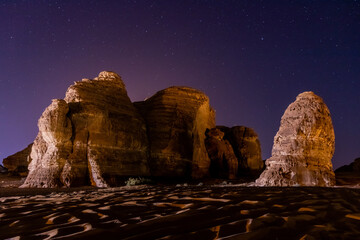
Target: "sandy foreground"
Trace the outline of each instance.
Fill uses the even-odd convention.
[[[228,185],[188,185],[181,185],[148,185],[101,189],[94,188],[60,189],[34,189],[0,188],[0,239],[55,239],[59,238],[78,239],[239,239],[360,239],[360,188],[338,188],[298,187],[289,188],[271,187],[247,187]]]

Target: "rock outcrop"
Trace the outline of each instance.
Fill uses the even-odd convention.
[[[210,158],[211,162],[209,170],[211,177],[219,178],[223,178],[234,179],[237,177],[238,169],[238,160],[235,155],[233,149],[228,140],[224,139],[224,132],[217,128],[214,128],[206,131],[206,136],[205,143],[208,154]]]
[[[272,151],[272,157],[266,161],[266,169],[256,181],[256,184],[262,186],[293,186],[297,185],[306,186],[332,186],[335,182],[335,178],[331,161],[335,148],[335,136],[329,110],[321,98],[312,92],[305,92],[298,95],[295,102],[290,104],[282,117],[279,130],[274,138],[274,143]]]
[[[46,108],[38,122],[39,132],[31,148],[30,156],[29,173],[22,187],[71,187],[89,185],[100,187],[117,186],[124,182],[124,177],[145,176],[172,178],[191,178],[196,179],[210,176],[233,179],[238,176],[238,172],[253,171],[260,171],[262,167],[260,144],[257,135],[252,129],[244,127],[222,128],[215,129],[215,111],[211,108],[208,97],[200,91],[187,87],[171,87],[158,92],[146,101],[131,103],[123,82],[117,73],[104,71],[97,77],[76,82],[68,88],[64,100],[56,99]]]
[[[146,122],[150,148],[150,156],[149,163],[152,175],[158,177],[187,177],[200,178],[208,175],[210,160],[207,154],[204,141],[206,129],[215,127],[215,112],[210,106],[208,97],[203,93],[195,89],[187,87],[171,87],[158,92],[150,98],[142,102],[135,103],[135,105],[140,111]]]
[[[44,187],[49,188],[61,186],[60,178],[62,170],[66,160],[72,151],[72,143],[71,139],[72,135],[72,125],[70,120],[67,115],[69,111],[68,104],[63,100],[56,99],[52,101],[52,104],[46,108],[39,120],[38,123],[39,132],[33,144],[30,156],[32,160],[28,167],[29,173],[22,187]]]
[[[69,87],[66,94],[65,100],[55,100],[44,112],[38,123],[39,133],[32,148],[31,155],[32,161],[29,166],[29,174],[23,187],[50,187],[91,185],[102,187],[117,185],[119,177],[128,176],[146,176],[150,174],[147,161],[148,157],[148,146],[145,122],[131,102],[127,94],[124,83],[116,73],[110,72],[101,72],[98,77],[92,80],[84,79]]]
[[[127,94],[124,83],[116,73],[110,72],[101,72],[98,77],[92,80],[85,79],[69,87],[66,94],[65,101],[69,104],[70,112],[69,116],[74,127],[73,134],[73,150],[67,161],[63,171],[62,178],[65,185],[69,186],[73,183],[76,185],[83,185],[82,179],[85,179],[86,174],[89,174],[91,184],[100,187],[117,185],[118,179],[123,176],[147,176],[150,174],[147,160],[148,158],[148,145],[145,122],[131,102]]]
[[[15,175],[26,176],[28,173],[28,165],[31,160],[30,155],[31,149],[33,144],[31,143],[24,149],[18,152],[3,159],[3,163],[4,167],[6,167],[11,174]]]
[[[345,165],[335,170],[335,173],[350,172],[358,172],[360,175],[360,158],[356,158],[353,162],[348,165]]]
[[[356,158],[351,164],[347,165],[345,165],[335,170],[336,182],[337,185],[360,185],[360,158]]]
[[[263,170],[264,164],[262,159],[260,142],[256,133],[253,129],[248,127],[242,126],[235,126],[231,128],[226,127],[222,126],[216,127],[225,133],[225,137],[230,143],[238,160],[239,170],[239,176],[250,175],[258,177],[262,170]]]
[[[6,168],[1,165],[0,166],[0,173],[7,173],[8,172],[7,168]]]

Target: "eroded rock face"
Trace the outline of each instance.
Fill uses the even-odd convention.
[[[211,161],[210,167],[209,169],[211,177],[219,178],[223,178],[234,179],[237,177],[238,169],[238,160],[235,155],[233,149],[228,140],[224,139],[224,132],[216,128],[212,128],[214,129],[207,130],[206,133],[205,145]]]
[[[24,149],[14,154],[7,157],[8,158],[3,159],[3,164],[8,170],[10,172],[15,175],[26,176],[28,173],[28,165],[31,160],[30,155],[31,149],[33,144],[31,143]]]
[[[248,174],[254,174],[258,176],[262,170],[264,166],[262,159],[260,142],[256,133],[253,129],[248,127],[242,126],[235,126],[231,128],[226,127],[222,126],[218,126],[219,129],[225,133],[225,137],[230,143],[238,160],[239,170],[239,175]]]
[[[152,97],[142,102],[135,103],[135,105],[140,111],[146,122],[150,148],[150,156],[149,163],[152,175],[159,177],[187,177],[200,178],[208,175],[210,160],[207,154],[204,141],[206,129],[215,127],[215,114],[209,103],[209,98],[203,93],[197,90],[187,87],[170,87],[157,93]]]
[[[69,104],[70,110],[69,116],[74,127],[73,136],[73,151],[66,162],[62,176],[63,181],[66,186],[77,185],[84,185],[87,173],[93,186],[104,187],[117,184],[117,179],[122,176],[147,176],[150,174],[147,161],[148,155],[148,146],[145,122],[131,102],[127,94],[124,83],[116,73],[110,72],[101,72],[98,77],[92,80],[84,79],[69,87],[66,94],[65,101]]]
[[[59,99],[55,99],[50,106],[47,107],[38,121],[39,132],[33,144],[30,156],[32,160],[28,167],[29,173],[22,187],[45,187],[47,188],[58,187],[62,185],[60,181],[60,175],[66,160],[70,154],[72,149],[72,143],[71,139],[72,135],[72,127],[70,119],[67,116],[69,109],[68,104],[63,100]]]
[[[335,179],[331,161],[335,148],[335,136],[329,110],[321,98],[312,92],[305,92],[298,95],[295,102],[290,104],[282,117],[279,130],[274,138],[274,143],[272,151],[272,157],[266,161],[266,169],[256,181],[256,185],[267,186],[292,186],[296,185],[307,186],[331,186],[335,184]]]
[[[66,94],[65,100],[56,100],[45,110],[38,123],[39,133],[32,148],[31,155],[32,161],[29,166],[29,174],[23,187],[48,187],[92,185],[102,187],[117,185],[119,177],[128,176],[146,176],[150,174],[147,161],[148,157],[148,146],[145,122],[131,102],[127,94],[124,84],[118,75],[112,72],[101,72],[98,77],[92,80],[84,79],[69,87]]]

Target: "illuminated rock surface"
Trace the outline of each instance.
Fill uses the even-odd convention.
[[[38,122],[39,132],[30,154],[32,161],[29,166],[29,174],[22,187],[69,187],[89,185],[100,187],[114,186],[123,184],[124,178],[131,176],[140,176],[198,178],[208,176],[210,161],[205,148],[205,130],[215,126],[215,114],[209,103],[209,99],[203,92],[187,87],[170,87],[157,93],[146,101],[136,103],[137,109],[129,98],[124,84],[119,76],[112,72],[101,72],[96,79],[84,79],[69,87],[64,100],[55,100],[44,112]]]
[[[67,116],[69,109],[68,104],[63,100],[52,100],[52,104],[47,107],[38,121],[39,132],[33,144],[30,156],[32,160],[28,167],[29,173],[23,187],[56,187],[61,186],[60,175],[66,160],[71,152],[72,148],[71,135],[72,137],[72,127],[70,119]]]
[[[142,102],[135,103],[135,105],[140,111],[146,122],[150,148],[150,156],[149,163],[151,170],[152,176],[169,177],[187,177],[200,178],[208,175],[210,160],[207,154],[204,141],[206,129],[215,127],[215,112],[210,106],[208,97],[202,92],[192,88],[186,87],[171,87],[158,92],[150,98]]]
[[[256,184],[262,186],[294,186],[298,185],[305,186],[331,186],[335,184],[335,176],[333,170],[331,161],[335,148],[335,136],[329,110],[321,98],[312,92],[305,92],[298,95],[295,101],[289,105],[281,119],[281,122],[279,130],[274,138],[274,143],[272,151],[272,157],[266,160],[266,169],[256,181]]]
[[[116,73],[110,72],[101,72],[98,77],[92,80],[84,79],[69,87],[66,94],[65,101],[69,104],[70,112],[69,116],[74,127],[72,139],[73,143],[73,149],[63,169],[62,178],[63,183],[68,186],[75,185],[86,185],[84,181],[88,175],[92,185],[101,187],[117,185],[119,177],[136,175],[145,176],[150,174],[147,162],[148,146],[145,122],[131,102],[127,94],[124,83]]]
[[[100,187],[104,187],[117,184],[120,176],[138,175],[145,176],[150,174],[147,163],[148,146],[145,123],[129,99],[123,83],[119,76],[112,72],[101,72],[98,77],[92,80],[84,79],[69,87],[66,94],[65,100],[55,100],[44,112],[38,123],[39,133],[34,143],[31,154],[32,161],[29,166],[29,175],[22,187],[41,187],[78,186],[91,184]]]

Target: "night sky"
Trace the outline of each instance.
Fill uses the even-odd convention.
[[[334,168],[352,162],[360,153],[360,2],[347,0],[297,1],[284,0],[212,1],[76,1],[0,0],[0,162],[7,156],[21,150],[34,140],[38,131],[37,122],[42,113],[54,98],[64,98],[67,87],[83,78],[95,78],[100,71],[107,70],[115,71],[122,77],[132,101],[142,100],[167,87],[175,85],[195,87],[210,96],[210,102],[216,111],[217,124],[229,126],[242,125],[254,128],[259,135],[264,159],[270,157],[274,137],[279,127],[281,117],[287,107],[301,92],[310,90],[322,97],[330,110],[335,130],[336,148],[333,160]]]

